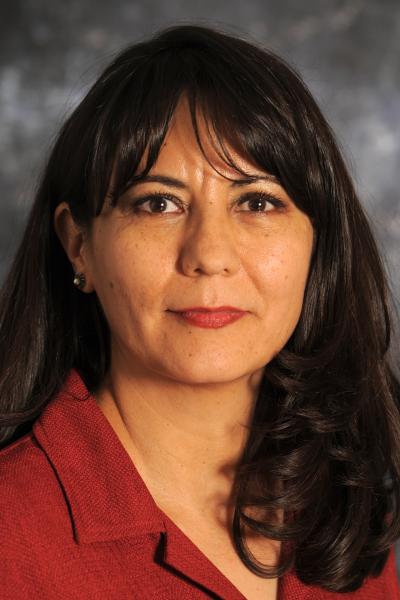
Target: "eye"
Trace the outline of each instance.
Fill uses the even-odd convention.
[[[159,191],[134,199],[131,204],[134,212],[138,213],[140,212],[152,215],[173,214],[178,214],[186,208],[183,203],[176,197],[166,192]],[[277,208],[285,208],[286,204],[281,200],[269,194],[262,192],[250,192],[241,197],[237,203],[240,206],[248,204],[250,210],[240,210],[240,212],[247,212],[257,214],[265,214]]]
[[[262,192],[252,192],[245,195],[238,201],[238,205],[241,206],[244,204],[248,203],[250,210],[245,212],[264,213],[269,212],[275,208],[285,208],[286,204],[281,200],[269,194]]]
[[[176,213],[181,211],[168,210],[168,207],[173,208],[174,205],[182,210],[182,203],[174,196],[164,192],[155,192],[136,199],[131,203],[135,212],[145,212],[151,214]],[[149,208],[143,208],[146,204]]]

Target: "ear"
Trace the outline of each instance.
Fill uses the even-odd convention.
[[[75,273],[79,272],[84,274],[86,279],[86,285],[83,291],[88,293],[94,291],[93,283],[90,276],[90,266],[87,257],[87,236],[85,230],[74,221],[69,205],[65,202],[61,202],[56,208],[54,215],[54,227],[57,235],[63,247]]]

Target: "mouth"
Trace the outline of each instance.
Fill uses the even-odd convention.
[[[178,313],[187,312],[248,312],[237,307],[229,306],[223,306],[217,307],[208,307],[204,306],[188,307],[174,310],[173,312],[180,312]]]
[[[215,308],[199,307],[187,309],[183,309],[178,311],[172,311],[178,318],[194,326],[205,328],[220,328],[235,322],[248,313],[236,308],[223,306]]]

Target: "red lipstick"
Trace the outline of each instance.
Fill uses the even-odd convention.
[[[226,306],[222,306],[220,307],[211,308],[205,307],[192,307],[183,309],[178,311],[174,311],[177,315],[185,320],[189,324],[205,328],[219,328],[234,322],[244,316],[246,312],[234,307]]]

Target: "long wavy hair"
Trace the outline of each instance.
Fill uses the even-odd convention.
[[[147,173],[156,160],[179,98],[186,93],[198,142],[202,148],[196,116],[198,110],[206,117],[212,142],[225,162],[242,174],[227,149],[233,146],[277,179],[301,211],[313,219],[315,243],[300,319],[289,341],[266,367],[246,445],[236,476],[234,489],[235,505],[232,532],[238,554],[249,569],[263,577],[280,576],[293,566],[300,580],[332,591],[347,592],[358,589],[367,575],[378,576],[386,562],[390,547],[400,535],[399,488],[400,450],[399,378],[389,358],[394,309],[384,265],[333,132],[297,70],[272,52],[231,34],[202,26],[182,25],[168,28],[122,51],[109,65],[61,128],[41,179],[22,240],[3,287],[0,302],[0,440],[5,446],[26,433],[62,384],[71,368],[76,368],[91,392],[102,382],[110,364],[110,332],[96,294],[83,294],[72,285],[73,269],[53,229],[53,214],[58,203],[68,201],[75,221],[88,229],[101,211],[113,175],[112,205],[116,206],[122,193]],[[256,560],[245,543],[244,528],[284,543],[279,565],[269,568]],[[270,516],[283,509],[284,522],[278,523]],[[147,149],[147,166],[139,173],[139,164]],[[267,516],[257,519],[248,512],[255,508]]]

